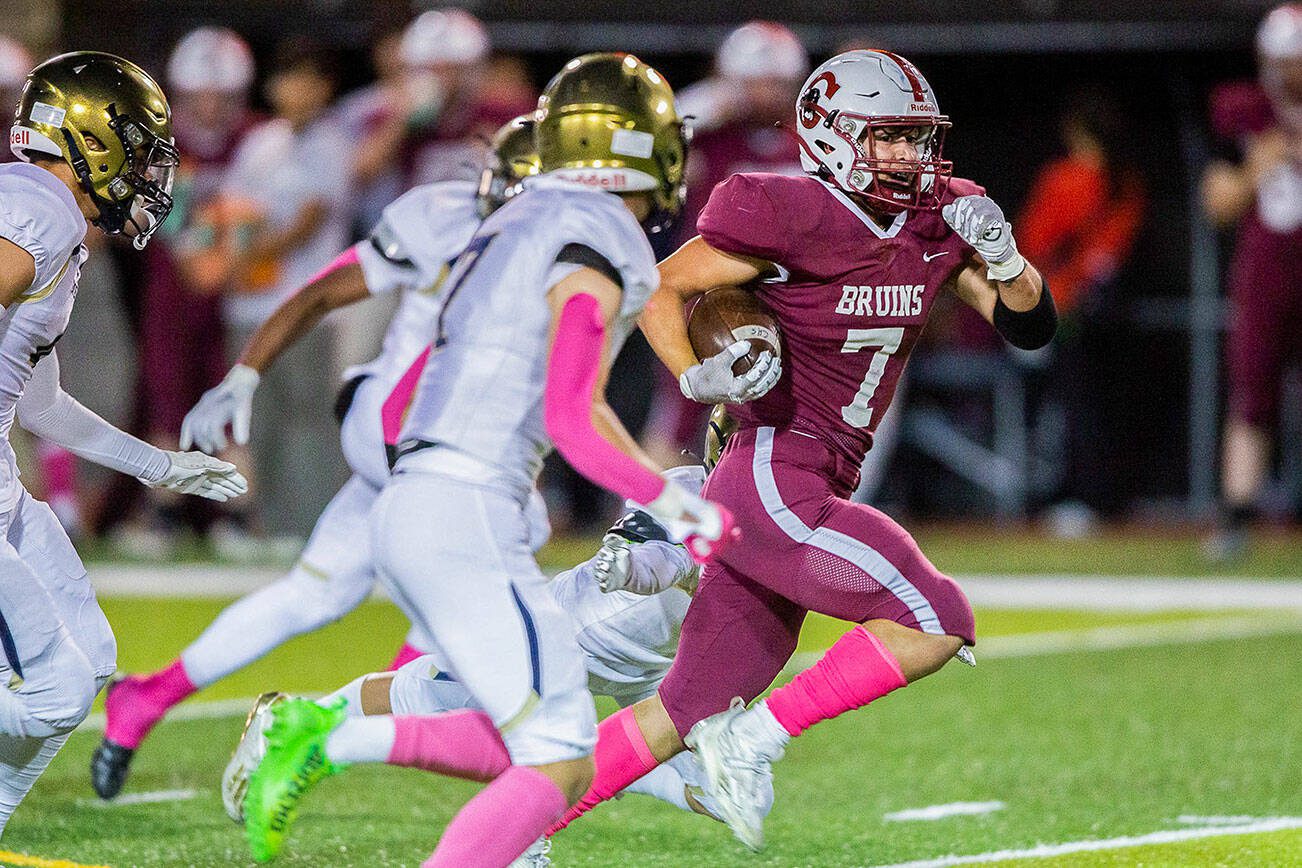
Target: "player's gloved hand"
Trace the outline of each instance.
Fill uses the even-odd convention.
[[[139,476],[140,481],[152,488],[160,488],[223,502],[248,492],[248,483],[234,465],[197,451],[182,452],[164,451],[170,465],[161,478],[154,480]]]
[[[987,275],[990,280],[1011,281],[1020,275],[1026,266],[1026,260],[1018,251],[1012,232],[1011,224],[1006,220],[1000,207],[990,197],[972,195],[960,197],[942,209],[942,215],[947,224],[980,254],[988,266]]]
[[[705,564],[712,560],[726,547],[739,539],[741,535],[730,512],[725,508],[690,492],[670,481],[654,502],[645,505],[645,510],[666,527],[673,536],[680,539],[690,555],[697,563]]]
[[[627,588],[631,570],[630,542],[619,534],[609,533],[603,537],[602,544],[593,560],[593,574],[603,592],[608,593]]]
[[[748,340],[739,340],[715,355],[689,368],[681,374],[679,381],[681,392],[689,399],[706,404],[729,403],[744,403],[761,397],[769,391],[781,377],[781,360],[766,349],[747,372],[739,376],[733,373],[733,364],[751,350]]]
[[[249,441],[253,397],[260,380],[259,372],[245,365],[235,365],[221,383],[205,392],[183,419],[180,435],[180,447],[185,450],[194,445],[207,452],[220,451],[227,446],[225,431],[228,424],[232,429],[232,440],[240,446]]]

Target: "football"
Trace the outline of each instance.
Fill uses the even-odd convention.
[[[703,360],[717,354],[735,342],[744,339],[752,343],[750,352],[736,361],[733,367],[734,374],[742,375],[756,362],[763,351],[767,350],[780,358],[781,352],[780,336],[776,321],[754,292],[744,287],[720,286],[709,290],[697,298],[689,312],[688,321],[689,339],[698,358]]]

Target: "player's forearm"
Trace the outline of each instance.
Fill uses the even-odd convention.
[[[1024,270],[1011,281],[989,281],[1004,303],[1009,309],[1015,312],[1029,311],[1039,303],[1044,284],[1043,278],[1036,268],[1028,262]]]
[[[639,326],[656,355],[676,379],[686,370],[699,362],[688,337],[686,316],[683,299],[671,288],[661,287],[649,300],[639,320]]]
[[[125,474],[151,481],[161,479],[168,469],[168,459],[163,451],[115,427],[79,403],[60,389],[52,402],[37,409],[19,402],[19,421],[23,428],[35,435],[64,448],[83,459]]]
[[[317,325],[330,312],[359,300],[368,294],[363,274],[354,250],[350,248],[298,292],[283,303],[255,333],[241,353],[239,363],[252,368],[261,374],[267,370],[279,355]]]

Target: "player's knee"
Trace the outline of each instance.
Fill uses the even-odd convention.
[[[569,806],[578,802],[591,786],[595,776],[595,763],[592,756],[552,764],[542,769],[552,780],[562,792]]]
[[[70,732],[86,719],[101,685],[93,668],[82,652],[68,642],[61,651],[52,672],[52,677],[45,679],[48,683],[41,685],[24,685],[24,700],[33,725],[31,735],[60,735]]]
[[[355,609],[366,597],[370,590],[370,583],[363,581],[356,581],[354,577],[325,575],[300,563],[286,581],[291,593],[286,595],[287,610],[302,632],[318,629],[336,621]]]

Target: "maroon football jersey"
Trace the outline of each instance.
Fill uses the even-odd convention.
[[[702,239],[718,250],[768,260],[781,268],[781,278],[762,284],[757,293],[777,318],[782,333],[783,377],[762,399],[729,408],[741,425],[793,429],[821,439],[858,466],[872,442],[872,433],[889,405],[905,363],[924,326],[938,290],[964,264],[972,250],[942,219],[940,211],[903,212],[884,230],[843,193],[811,176],[795,177],[767,174],[738,174],[716,186],[697,223]],[[953,179],[942,202],[985,191],[969,180]]]

